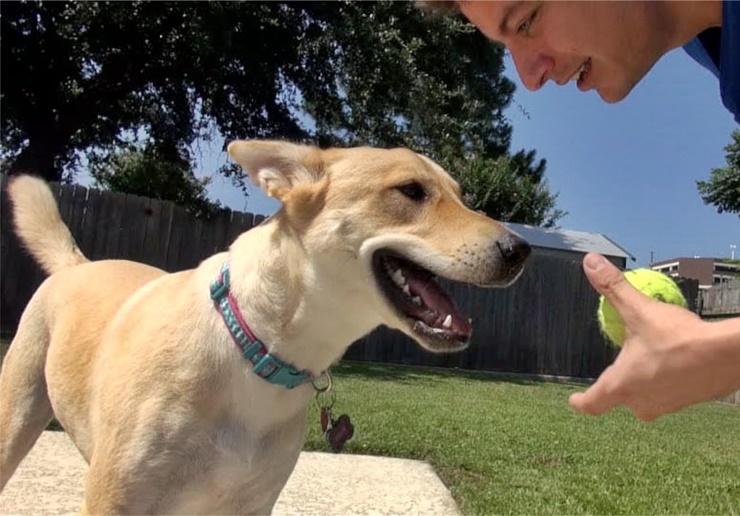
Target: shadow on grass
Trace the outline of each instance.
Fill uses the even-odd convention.
[[[457,369],[430,368],[422,366],[353,361],[342,361],[332,369],[333,373],[338,376],[352,377],[378,381],[388,381],[400,383],[409,383],[421,380],[434,383],[443,382],[451,378],[472,380],[486,382],[505,383],[529,386],[541,384],[543,380],[523,375],[516,375],[508,373],[464,371]]]

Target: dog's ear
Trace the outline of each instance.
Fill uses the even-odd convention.
[[[318,147],[296,144],[288,142],[267,140],[261,141],[256,140],[252,141],[237,140],[229,143],[227,147],[227,152],[247,173],[251,181],[258,186],[268,195],[284,202],[288,194],[293,188],[299,185],[307,185],[317,182],[323,175],[324,163],[322,157],[322,151]]]

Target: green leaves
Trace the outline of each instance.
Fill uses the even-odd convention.
[[[740,130],[735,130],[732,135],[733,141],[725,147],[727,167],[712,169],[708,181],[697,181],[697,187],[704,203],[714,205],[719,213],[727,212],[737,214],[740,218]]]
[[[473,209],[482,211],[491,217],[501,221],[514,222],[552,228],[567,213],[556,208],[557,194],[551,194],[542,176],[544,169],[544,160],[535,166],[531,163],[534,158],[534,153],[525,154],[519,153],[512,157],[504,156],[495,159],[477,158],[462,162],[450,169],[460,184],[465,196],[466,204]]]
[[[502,114],[513,98],[514,86],[503,74],[503,51],[458,17],[427,16],[410,2],[352,2],[346,0],[331,2],[0,2],[2,89],[2,157],[12,172],[29,170],[53,180],[73,176],[86,155],[119,162],[118,154],[133,142],[137,147],[157,150],[178,149],[180,161],[174,169],[166,163],[158,170],[181,174],[183,166],[192,172],[193,162],[186,149],[215,132],[227,140],[239,138],[275,138],[339,146],[362,145],[409,147],[445,164],[477,160],[498,160],[508,154],[512,128]],[[534,166],[534,154],[519,153],[510,160],[500,161],[544,191],[544,161]],[[539,214],[531,217],[518,208],[510,216],[541,220]],[[137,188],[130,180],[112,186]],[[232,173],[230,177],[239,186],[242,178]],[[502,181],[497,188],[511,186]]]
[[[209,179],[197,179],[193,174],[188,159],[174,149],[163,150],[148,146],[141,148],[131,148],[91,159],[90,170],[97,183],[107,189],[147,197],[173,201],[194,214],[206,216],[212,214],[218,209],[219,205],[208,200],[206,190]]]

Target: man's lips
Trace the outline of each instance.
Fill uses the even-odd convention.
[[[590,59],[586,59],[574,72],[566,76],[562,76],[555,81],[559,86],[563,86],[573,81],[578,81],[583,78],[585,72],[587,72],[590,67]]]
[[[580,91],[585,91],[589,89],[588,78],[589,80],[592,69],[592,62],[589,57],[582,66],[577,75],[576,82],[577,80],[577,86]]]

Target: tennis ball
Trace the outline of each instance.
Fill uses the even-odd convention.
[[[668,276],[660,272],[645,268],[631,270],[624,273],[626,279],[631,285],[646,295],[661,302],[687,307],[687,302],[677,284]],[[617,347],[622,347],[625,337],[625,330],[623,322],[617,311],[609,301],[602,295],[599,300],[598,313],[598,320],[602,333]]]

